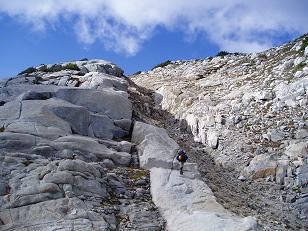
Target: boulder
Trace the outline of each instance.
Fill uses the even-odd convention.
[[[300,129],[296,131],[295,136],[296,139],[303,139],[308,137],[308,130],[306,129]]]
[[[121,152],[125,152],[130,153],[132,148],[133,144],[127,141],[120,141],[117,146],[117,150]]]
[[[153,167],[170,168],[173,166],[173,162],[176,156],[176,152],[179,147],[174,140],[169,137],[165,129],[160,128],[140,122],[135,122],[132,135],[132,140],[137,146],[139,156],[140,160],[140,166],[143,168],[149,169]]]
[[[276,183],[281,184],[281,185],[284,184],[284,178],[287,177],[287,173],[288,165],[278,165],[277,169],[276,170],[276,176],[275,174]]]
[[[276,173],[276,169],[277,165],[276,161],[272,160],[270,156],[266,154],[261,154],[256,156],[250,161],[249,166],[245,167],[242,174],[253,179],[262,178],[269,176],[271,176],[275,177]]]
[[[219,135],[218,131],[213,129],[209,129],[207,133],[207,143],[212,149],[216,149],[218,146],[218,139]]]
[[[260,91],[256,93],[255,93],[254,97],[259,100],[264,100],[264,101],[268,100],[272,100],[273,98],[273,93],[270,91]]]
[[[270,134],[270,140],[274,142],[277,142],[283,140],[285,136],[285,134],[279,131],[275,130],[273,130]]]
[[[300,157],[308,157],[308,142],[300,142],[298,143],[290,144],[290,145],[286,147],[285,154],[291,158],[289,159],[295,160]]]

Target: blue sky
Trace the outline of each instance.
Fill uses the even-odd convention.
[[[229,0],[215,1],[194,0],[186,1],[182,0],[156,1],[146,0],[142,1],[134,0],[72,0],[68,1],[58,0],[0,0],[0,78],[12,76],[29,66],[88,58],[95,58],[109,60],[123,68],[126,74],[131,74],[140,70],[148,70],[158,63],[167,60],[191,59],[202,58],[214,55],[221,50],[245,52],[255,52],[264,50],[273,46],[277,46],[308,32],[308,17],[306,12],[308,8],[308,1],[302,0],[282,0],[262,1]]]

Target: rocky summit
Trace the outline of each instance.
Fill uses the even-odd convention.
[[[149,71],[126,77],[123,70],[114,64],[103,60],[86,60],[44,65],[28,68],[15,77],[0,81],[0,230],[141,230],[174,230],[178,231],[221,230],[308,230],[308,68],[308,36],[305,35],[289,43],[260,53],[248,54],[220,52],[217,56],[199,60],[165,62]],[[180,175],[176,155],[179,148],[183,148],[190,156],[184,167],[184,175]]]

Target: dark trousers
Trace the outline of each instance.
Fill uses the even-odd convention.
[[[183,175],[183,171],[184,163],[186,162],[182,162],[181,160],[180,165],[180,174]]]

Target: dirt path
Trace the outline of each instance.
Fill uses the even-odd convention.
[[[237,179],[238,173],[229,171],[220,166],[215,164],[209,153],[205,150],[204,146],[193,141],[192,135],[187,132],[180,129],[180,124],[168,113],[154,107],[152,92],[144,88],[139,87],[129,80],[130,84],[129,92],[133,103],[134,114],[134,118],[160,127],[164,127],[172,138],[189,153],[190,161],[198,163],[202,178],[214,192],[218,202],[222,204],[225,208],[239,215],[248,216],[254,216],[257,218],[262,230],[307,230],[308,226],[301,220],[296,217],[297,216],[292,208],[292,204],[284,202],[283,197],[286,201],[290,198],[290,194],[286,195],[280,188],[280,186],[272,182],[267,182],[263,179],[256,181],[252,181],[248,180],[243,182]]]

